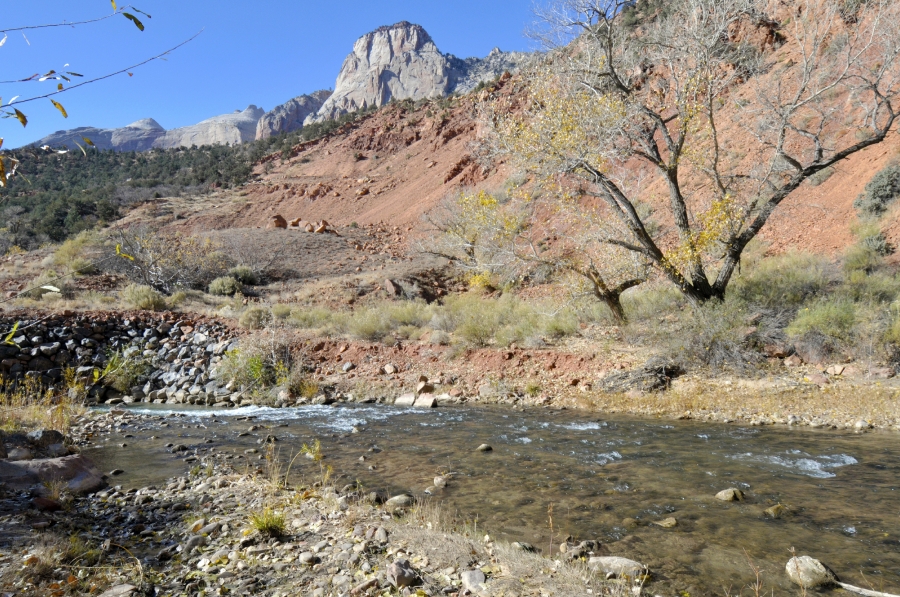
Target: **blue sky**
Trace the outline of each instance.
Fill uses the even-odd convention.
[[[123,75],[57,96],[70,116],[65,120],[46,98],[18,106],[30,119],[26,129],[13,119],[0,120],[0,136],[5,139],[4,147],[18,147],[55,131],[83,126],[118,127],[151,116],[168,130],[255,104],[268,110],[297,95],[333,86],[341,63],[358,37],[378,27],[405,20],[423,25],[443,52],[463,57],[486,55],[495,45],[506,51],[535,49],[522,32],[534,22],[533,0],[354,0],[332,1],[288,0],[278,3],[225,0],[138,0],[134,5],[154,18],[142,18],[147,28],[142,33],[122,16],[91,25],[25,31],[11,33],[0,51],[3,66],[2,80],[14,80],[64,67],[92,78],[127,67],[174,46],[203,29],[199,37],[170,56],[135,70],[133,78]],[[3,10],[3,27],[79,21],[103,16],[113,11],[109,0],[30,0],[6,5]],[[54,90],[56,82],[0,85],[4,105],[16,95],[27,98]]]

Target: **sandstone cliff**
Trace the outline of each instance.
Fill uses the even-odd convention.
[[[256,139],[267,138],[282,133],[302,129],[304,121],[309,115],[317,113],[332,92],[328,90],[322,90],[309,94],[296,97],[266,113],[258,122],[256,132]]]
[[[505,53],[495,48],[486,59],[472,58],[464,60],[440,52],[430,36],[420,25],[401,22],[389,27],[382,27],[358,39],[351,54],[346,58],[336,81],[335,90],[316,115],[308,117],[306,122],[316,122],[336,118],[346,113],[374,106],[381,106],[393,99],[401,100],[408,99],[417,100],[443,96],[456,92],[466,93],[476,87],[479,82],[491,80],[505,72],[518,70],[532,55],[524,53]]]
[[[250,104],[245,110],[214,117],[203,121],[197,124],[168,131],[154,143],[153,147],[160,148],[186,147],[219,144],[239,144],[244,142],[253,141],[256,137],[257,124],[266,112],[262,109]]]

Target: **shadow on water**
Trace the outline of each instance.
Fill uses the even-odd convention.
[[[287,462],[304,444],[320,439],[326,463],[349,482],[358,481],[366,487],[422,495],[436,474],[451,472],[455,475],[446,489],[435,490],[434,498],[447,510],[504,540],[529,542],[546,551],[566,536],[603,541],[611,554],[635,558],[649,565],[659,581],[694,594],[736,593],[754,578],[747,558],[762,568],[766,586],[787,590],[790,586],[782,570],[792,548],[825,561],[848,582],[895,592],[900,589],[900,447],[894,434],[845,432],[674,422],[541,409],[523,412],[488,408],[411,409],[369,405],[275,409],[253,407],[230,410],[140,408],[131,412],[152,415],[120,428],[104,444],[84,451],[106,467],[127,470],[116,482],[128,486],[158,484],[192,466],[169,452],[165,444],[185,444],[199,457],[213,450],[255,469],[264,450],[258,441],[275,434],[280,458]],[[728,504],[712,497],[730,486],[743,489],[747,500]],[[319,474],[319,465],[301,457],[292,470],[311,480]],[[774,520],[763,511],[776,504],[784,505],[784,515]],[[663,528],[652,523],[672,517],[678,521],[674,528]],[[491,444],[492,452],[475,452],[481,442]],[[553,537],[549,529],[548,509],[552,503]]]

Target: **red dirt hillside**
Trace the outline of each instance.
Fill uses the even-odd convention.
[[[311,221],[326,220],[338,226],[383,223],[409,230],[414,237],[422,216],[444,197],[465,187],[501,188],[510,171],[502,166],[486,172],[473,158],[473,145],[477,142],[478,126],[475,115],[479,95],[471,94],[465,97],[427,102],[417,107],[407,103],[396,103],[345,127],[329,137],[295,146],[293,156],[283,164],[275,155],[255,167],[260,178],[235,194],[231,201],[223,200],[211,210],[203,210],[179,224],[197,231],[214,229],[265,227],[274,214]],[[774,253],[794,248],[835,256],[855,241],[850,230],[858,218],[852,204],[875,173],[900,156],[900,136],[894,135],[885,143],[854,155],[836,168],[834,174],[819,186],[805,184],[782,204],[760,236],[771,243]],[[736,121],[737,115],[724,121],[723,137],[730,135],[737,147],[744,132]],[[900,245],[900,228],[890,214],[884,221],[890,242]],[[753,93],[748,85],[734,91],[735,98]],[[651,195],[665,195],[652,185],[647,189]]]

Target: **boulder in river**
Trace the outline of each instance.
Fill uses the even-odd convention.
[[[411,393],[409,394],[404,394],[395,399],[394,405],[398,406],[414,406],[417,396]]]
[[[729,488],[719,492],[715,495],[716,499],[723,501],[744,501],[744,493],[740,489],[734,488]]]
[[[805,588],[812,588],[834,584],[838,579],[834,572],[819,561],[809,556],[804,555],[791,558],[786,565],[786,571],[791,581]]]

